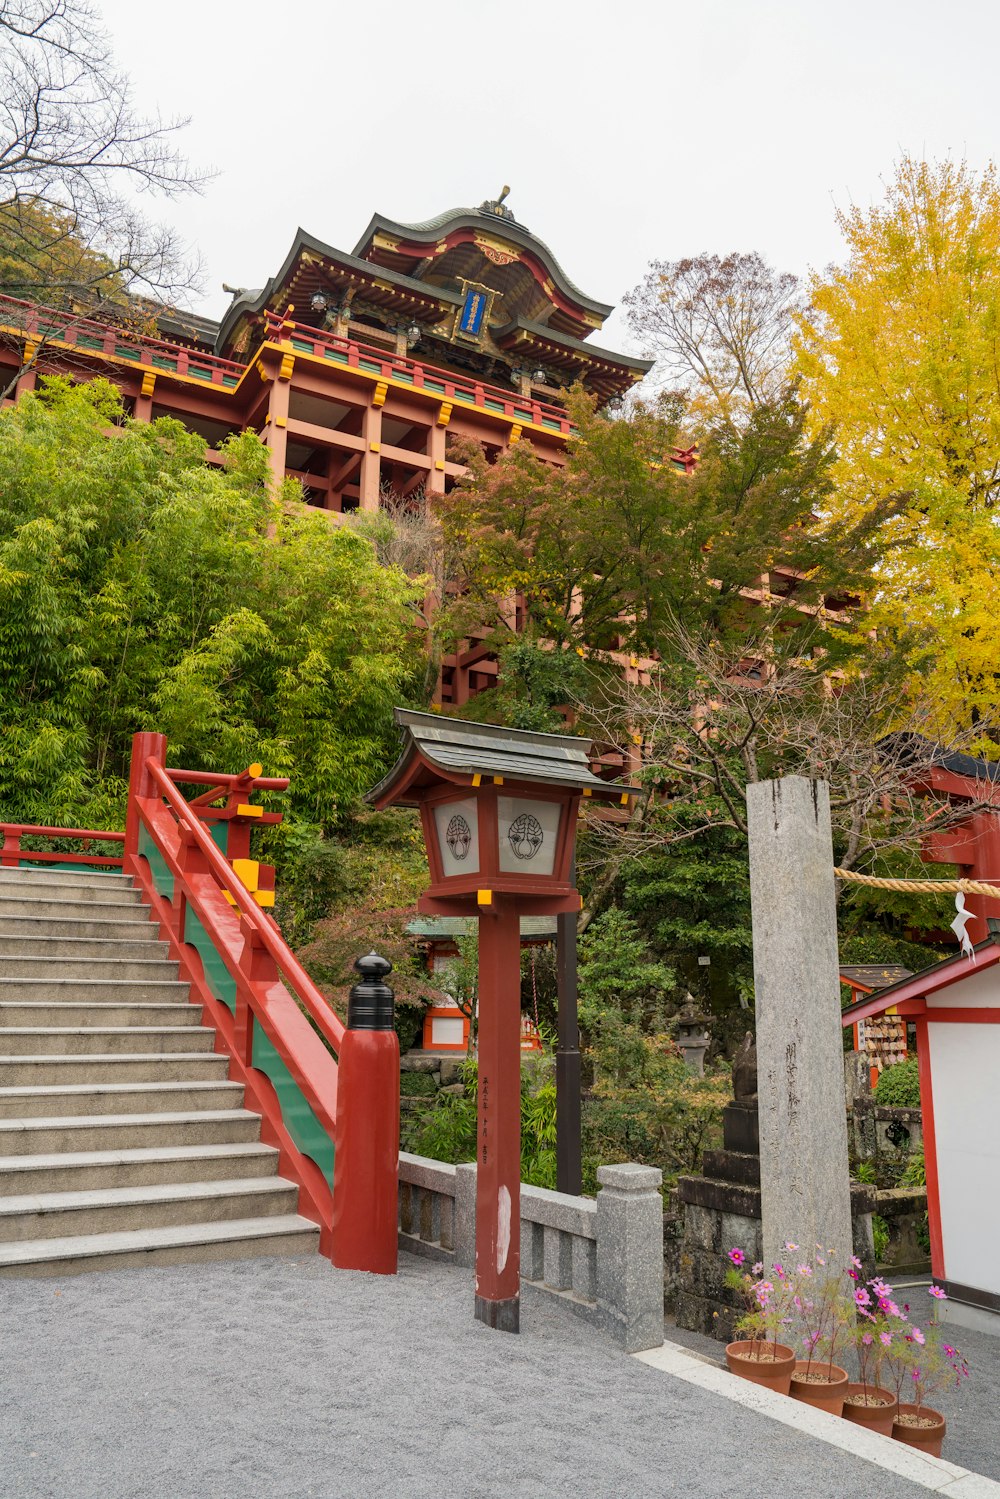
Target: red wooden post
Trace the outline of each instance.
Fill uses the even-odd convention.
[[[390,1275],[398,1269],[399,1042],[392,1024],[393,991],[384,981],[392,966],[374,952],[354,963],[362,978],[350,991],[347,1029],[339,1045],[332,1234],[332,1263],[337,1267]]]
[[[138,851],[139,829],[140,825],[137,799],[156,796],[155,786],[146,768],[146,761],[152,758],[162,765],[166,764],[166,736],[159,733],[142,732],[134,735],[133,739],[123,852],[123,868],[126,873],[133,873],[132,863]]]
[[[21,846],[20,833],[5,830],[3,843],[0,852],[0,867],[18,867],[20,860],[20,850]]]
[[[520,924],[514,897],[494,896],[495,912],[482,913],[479,923],[479,1047],[478,1160],[476,1216],[475,1317],[490,1327],[511,1332],[519,1331],[520,1162]]]

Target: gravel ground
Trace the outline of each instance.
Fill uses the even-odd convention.
[[[783,1499],[794,1494],[826,1499],[862,1492],[866,1499],[918,1499],[926,1490],[628,1358],[568,1310],[527,1288],[519,1338],[491,1332],[473,1321],[470,1272],[403,1256],[397,1279],[334,1271],[320,1259],[276,1259],[98,1273],[65,1280],[10,1280],[0,1283],[0,1499],[488,1499],[637,1499],[681,1492],[688,1499]]]
[[[950,1388],[937,1393],[927,1402],[945,1414],[948,1425],[942,1456],[953,1463],[1000,1481],[1000,1409],[995,1394],[1000,1383],[1000,1337],[954,1325],[948,1337],[962,1350],[970,1365],[971,1378],[958,1389]],[[712,1357],[715,1362],[724,1363],[723,1345],[698,1334],[678,1328],[669,1319],[664,1329],[666,1339]],[[899,1282],[897,1300],[910,1302],[915,1317],[917,1308],[931,1303],[926,1291],[927,1281],[904,1289]]]

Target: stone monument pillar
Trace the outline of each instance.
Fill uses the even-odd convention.
[[[852,1235],[832,841],[827,783],[788,776],[748,786],[747,797],[754,961],[763,1255],[765,1265],[781,1259],[783,1243],[789,1239],[802,1246],[803,1255],[812,1255],[818,1242],[845,1260],[851,1252]]]

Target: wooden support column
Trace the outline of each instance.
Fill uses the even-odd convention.
[[[444,471],[447,436],[446,429],[439,425],[433,425],[428,431],[427,454],[431,464],[426,481],[426,495],[445,494],[445,473]]]
[[[270,452],[272,483],[277,487],[284,480],[286,469],[287,435],[290,395],[290,383],[294,367],[294,355],[289,344],[281,344],[283,351],[277,371],[261,367],[262,378],[269,381],[268,404],[263,433],[264,441]]]
[[[134,416],[135,420],[148,423],[152,420],[152,409],[156,375],[154,371],[150,370],[144,373],[140,390],[135,399]]]
[[[520,921],[512,897],[495,897],[495,912],[485,913],[479,919],[479,1044],[478,1155],[476,1221],[475,1317],[490,1327],[509,1332],[519,1331],[520,1189]]]
[[[382,406],[386,394],[380,385],[374,391],[372,403],[363,411],[361,431],[364,446],[361,457],[360,482],[360,510],[377,513],[379,506],[381,471],[381,460]],[[381,390],[381,402],[379,396]]]

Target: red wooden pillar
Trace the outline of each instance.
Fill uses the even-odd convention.
[[[341,1040],[338,1063],[332,1229],[332,1260],[335,1267],[384,1274],[397,1273],[398,1233],[399,1081],[399,1042],[393,1026],[393,990],[384,982],[392,965],[373,952],[354,963],[362,978],[350,991],[347,1028]]]
[[[482,912],[479,923],[478,1150],[476,1221],[475,1317],[492,1328],[513,1332],[519,1331],[520,1190],[520,923],[513,897],[493,896],[495,911]]]
[[[146,761],[153,759],[165,767],[167,738],[161,733],[141,732],[133,736],[123,855],[123,869],[126,874],[134,873],[134,860],[138,851],[139,829],[139,818],[137,798],[148,798],[156,795],[156,789],[146,768]]]
[[[359,485],[359,504],[362,511],[377,512],[380,504],[382,412],[381,406],[385,398],[384,391],[378,405],[379,387],[374,392],[372,403],[363,412],[361,434],[364,444],[362,452]]]

